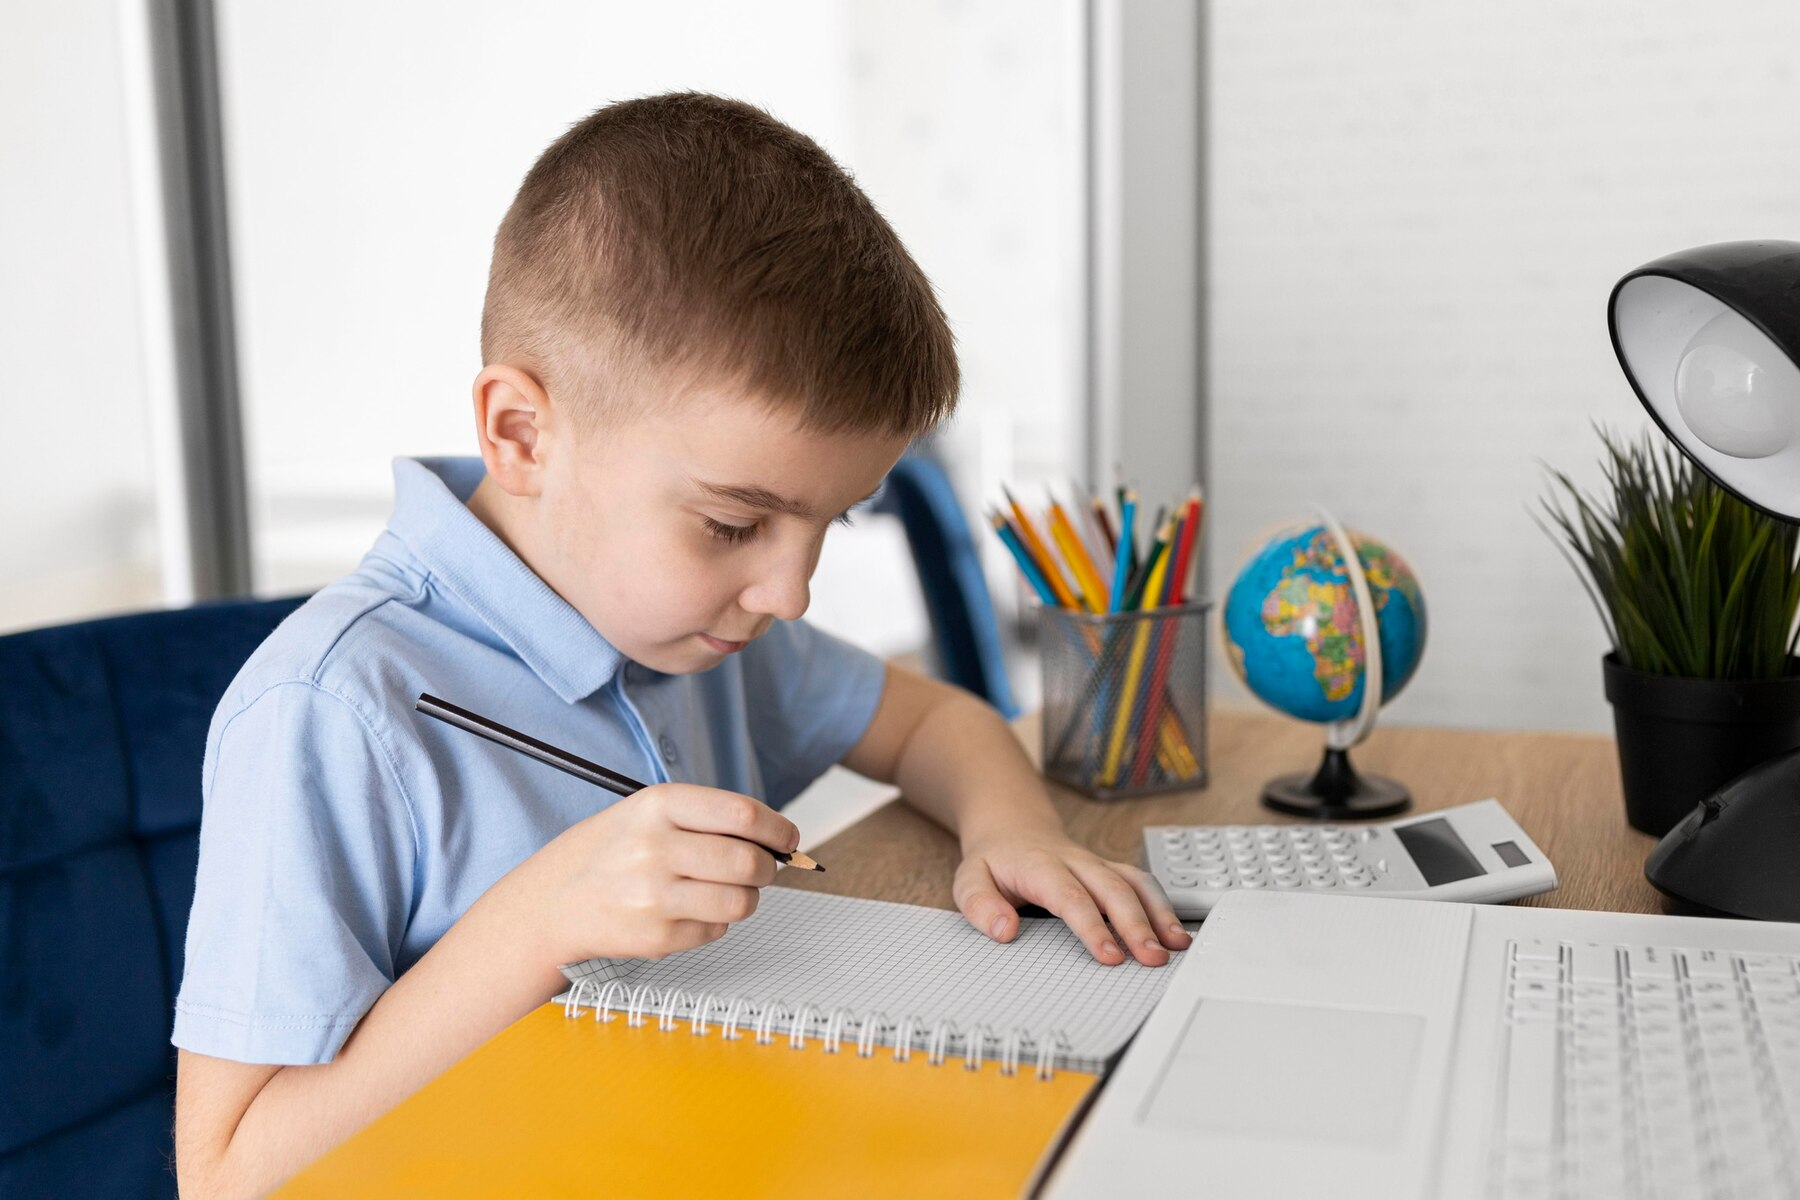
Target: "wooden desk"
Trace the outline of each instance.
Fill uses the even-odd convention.
[[[1379,728],[1352,756],[1358,770],[1395,777],[1412,789],[1415,814],[1496,796],[1551,859],[1561,881],[1556,891],[1521,902],[1568,908],[1662,912],[1661,897],[1643,877],[1643,863],[1656,839],[1630,829],[1625,820],[1614,741],[1594,734],[1504,733],[1421,728]],[[1293,821],[1260,806],[1263,783],[1278,774],[1316,767],[1322,752],[1321,729],[1268,715],[1228,710],[1211,714],[1208,788],[1098,804],[1054,785],[1051,793],[1073,837],[1110,859],[1139,863],[1140,829],[1149,824],[1259,824]],[[953,908],[950,883],[959,858],[954,838],[928,819],[896,801],[883,807],[810,852],[829,868],[825,873],[781,871],[778,883],[839,894]],[[1036,715],[1020,720],[1017,730],[1035,759],[1040,748]]]

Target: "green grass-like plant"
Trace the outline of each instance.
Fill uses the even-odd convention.
[[[1788,674],[1796,642],[1796,613],[1800,608],[1800,528],[1761,512],[1728,493],[1653,430],[1631,443],[1596,425],[1604,447],[1605,496],[1581,492],[1565,474],[1544,465],[1554,484],[1541,506],[1554,528],[1534,516],[1570,562],[1594,602],[1622,666],[1657,675],[1734,680],[1776,679]]]

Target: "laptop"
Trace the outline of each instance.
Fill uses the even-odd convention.
[[[1336,1200],[1454,1197],[1800,1197],[1800,925],[1263,892],[1224,895],[1045,1185],[1050,1197],[1329,1196]]]

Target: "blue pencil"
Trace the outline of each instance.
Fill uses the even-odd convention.
[[[1021,571],[1043,604],[1049,607],[1058,607],[1057,600],[1047,581],[1035,565],[1016,534],[999,513],[989,513],[989,519],[999,536],[1014,557]]]
[[[1117,613],[1122,610],[1126,594],[1128,579],[1135,565],[1130,561],[1135,557],[1135,535],[1134,526],[1136,506],[1136,492],[1127,488],[1123,493],[1121,504],[1120,528],[1109,607],[1109,612]]]

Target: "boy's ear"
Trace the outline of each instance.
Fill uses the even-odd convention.
[[[504,492],[514,496],[538,495],[544,464],[544,434],[550,423],[551,406],[547,390],[533,374],[519,367],[503,364],[489,364],[478,374],[473,386],[473,401],[478,440],[488,475]]]

